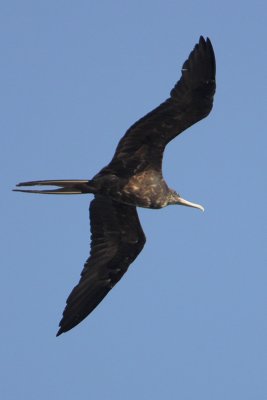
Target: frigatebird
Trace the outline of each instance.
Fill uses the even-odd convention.
[[[205,39],[201,36],[198,42],[183,65],[181,77],[172,90],[168,99],[129,128],[120,141],[111,162],[106,166],[90,180],[44,180],[19,183],[17,186],[56,186],[58,189],[42,190],[14,189],[21,192],[47,194],[83,194],[92,193],[94,197],[90,204],[91,242],[91,251],[82,271],[80,280],[69,295],[63,315],[59,325],[57,336],[73,328],[91,313],[126,272],[129,266],[143,249],[146,239],[139,220],[136,207],[159,209],[168,205],[182,205],[204,210],[203,206],[185,200],[177,193],[168,187],[162,176],[162,160],[165,147],[169,142],[186,129],[207,116],[212,108],[215,91],[215,76],[216,68],[214,51],[209,38]]]

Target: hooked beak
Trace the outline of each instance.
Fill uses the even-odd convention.
[[[204,212],[204,207],[198,204],[191,202],[188,201],[180,197],[179,198],[177,202],[177,204],[185,206],[199,209]]]

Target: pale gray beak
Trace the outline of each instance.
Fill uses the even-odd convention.
[[[179,204],[185,206],[199,209],[204,212],[204,207],[201,205],[191,202],[188,201],[180,197],[179,198],[177,202],[177,204]]]

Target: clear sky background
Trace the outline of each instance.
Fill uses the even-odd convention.
[[[52,400],[56,399],[133,400],[161,399],[176,400],[263,400],[267,398],[266,249],[266,170],[267,14],[266,1],[201,1],[139,0],[11,1],[0,3],[1,79],[1,148],[1,288],[0,372],[2,399]],[[111,159],[117,142],[129,126],[168,97],[169,92],[180,76],[181,66],[202,34],[211,38],[217,58],[217,90],[214,107],[210,116],[187,131],[168,146],[164,161],[164,174],[168,184],[186,198],[204,205],[205,213],[184,207],[170,207],[160,211],[138,210],[147,239],[145,248],[128,272],[101,304],[82,324],[59,338],[55,336],[67,296],[76,283],[89,252],[88,196],[36,196],[10,192],[17,182],[28,180],[70,178],[90,178]]]

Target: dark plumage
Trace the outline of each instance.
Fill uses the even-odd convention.
[[[162,175],[162,160],[165,146],[179,134],[192,125],[207,116],[211,110],[215,91],[215,58],[210,39],[206,40],[201,36],[199,41],[183,65],[181,78],[172,90],[168,99],[163,103],[131,126],[120,141],[111,162],[105,167],[91,180],[52,180],[24,182],[16,186],[52,185],[60,188],[52,190],[36,190],[14,189],[22,192],[48,194],[72,194],[91,193],[95,196],[90,205],[91,237],[91,252],[82,272],[80,281],[69,295],[57,335],[69,330],[81,322],[102,300],[123,275],[141,251],[145,243],[145,236],[139,221],[136,207],[161,208],[171,204],[179,204],[202,209],[202,206],[184,200],[173,190],[167,187]]]

